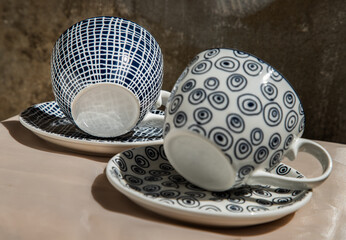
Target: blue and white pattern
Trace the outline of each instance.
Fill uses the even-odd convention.
[[[62,34],[54,46],[51,61],[51,75],[55,97],[61,109],[69,119],[72,119],[71,108],[71,104],[77,93],[91,83],[115,83],[125,87],[131,91],[138,99],[140,103],[140,121],[148,111],[152,109],[154,104],[159,96],[162,84],[163,70],[163,60],[160,47],[152,35],[145,29],[133,22],[121,18],[111,17],[95,17],[76,23]]]
[[[162,139],[163,128],[146,126],[137,126],[133,131],[121,136],[110,138],[102,138],[93,136],[85,133],[78,128],[64,115],[55,101],[51,101],[35,105],[27,109],[20,114],[20,119],[30,126],[51,135],[55,135],[67,140],[72,139],[90,142],[107,143],[137,143],[161,141]],[[159,110],[155,110],[151,112],[160,115],[164,115],[164,112]]]
[[[238,188],[223,192],[217,192],[207,191],[196,186],[190,183],[175,170],[169,162],[164,151],[163,145],[154,145],[125,151],[116,155],[109,161],[106,174],[109,180],[115,187],[133,200],[143,204],[143,206],[156,205],[175,211],[185,214],[196,214],[195,222],[199,221],[199,216],[203,215],[211,217],[218,217],[223,218],[226,222],[225,215],[230,221],[237,217],[242,217],[251,219],[263,215],[276,215],[277,217],[282,217],[296,210],[308,202],[311,196],[311,190],[303,190],[285,189],[267,185],[249,186]],[[294,169],[284,164],[280,164],[273,169],[272,173],[278,175],[302,179],[303,175]],[[162,207],[158,207],[157,213],[164,214],[164,211]],[[172,217],[178,217],[173,214],[167,214]],[[156,208],[148,208],[152,211]]]
[[[197,133],[211,140],[221,149],[238,171],[236,182],[240,183],[256,169],[265,169],[269,171],[278,165],[289,148],[294,138],[301,137],[304,129],[305,118],[299,98],[288,81],[277,71],[265,62],[250,54],[232,49],[211,49],[198,54],[183,72],[174,86],[167,106],[166,113],[164,137],[171,132],[180,130],[184,131],[189,130]]]

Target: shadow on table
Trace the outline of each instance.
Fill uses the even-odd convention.
[[[96,161],[103,162],[107,162],[109,159],[109,157],[94,156],[85,154],[81,155],[81,153],[77,153],[70,150],[66,148],[53,144],[43,140],[21,125],[21,123],[17,120],[7,120],[0,123],[8,130],[11,137],[21,144],[31,148],[47,152],[49,152],[75,156],[82,156],[85,158]]]
[[[187,227],[204,231],[227,235],[230,236],[256,236],[274,231],[284,226],[292,220],[294,213],[275,221],[269,223],[246,227],[211,227],[188,223],[172,219],[162,216],[138,206],[117,190],[109,183],[105,173],[98,175],[93,183],[91,191],[94,198],[101,206],[108,210],[151,221],[168,224],[172,224],[186,228]]]

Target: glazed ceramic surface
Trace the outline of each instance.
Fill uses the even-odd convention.
[[[127,132],[142,120],[149,110],[151,110],[159,98],[162,84],[163,66],[163,60],[160,47],[152,35],[145,29],[133,22],[118,17],[97,17],[84,20],[73,25],[61,35],[54,46],[51,61],[51,73],[53,88],[56,100],[65,116],[76,123],[80,129],[95,136],[110,137]],[[118,125],[120,129],[113,129]]]
[[[174,86],[166,111],[166,116],[164,130],[164,144],[166,152],[172,164],[181,174],[192,182],[207,189],[220,191],[244,184],[251,175],[258,170],[269,172],[279,164],[285,155],[292,159],[302,144],[297,142],[303,133],[305,124],[305,118],[301,102],[289,82],[275,69],[260,59],[247,53],[230,49],[211,49],[198,54],[184,71]],[[326,156],[322,159],[331,166],[331,160]],[[323,155],[329,155],[322,149]]]
[[[285,216],[297,210],[306,204],[310,199],[313,193],[309,190],[300,190],[279,188],[268,185],[259,186],[261,185],[246,186],[228,191],[222,192],[217,192],[207,191],[196,186],[189,182],[177,172],[169,162],[164,151],[163,145],[153,145],[151,146],[141,147],[119,153],[110,160],[107,166],[106,175],[113,186],[136,203],[146,208],[159,214],[185,221],[200,224],[222,226],[244,226],[268,222]],[[302,174],[290,167],[282,163],[271,170],[273,174],[287,177],[298,178],[304,178]]]
[[[72,150],[86,152],[91,154],[112,156],[124,150],[135,147],[162,143],[162,123],[157,125],[152,125],[138,126],[130,133],[114,138],[100,138],[89,135],[81,131],[64,115],[55,101],[51,101],[35,105],[27,109],[20,114],[20,121],[22,125],[40,137],[48,141],[68,148]],[[156,110],[158,111],[153,111],[153,114],[164,115],[164,112]]]

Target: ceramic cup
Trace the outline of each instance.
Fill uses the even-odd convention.
[[[163,117],[148,113],[154,108],[166,103],[169,93],[161,90],[163,71],[163,59],[160,47],[152,35],[142,27],[133,22],[118,17],[95,17],[78,22],[65,31],[59,38],[54,46],[51,61],[51,74],[53,89],[57,103],[65,115],[83,131],[92,135],[100,137],[115,137],[126,133],[133,129],[142,119],[153,120],[160,117],[163,123]]]
[[[303,109],[300,100],[290,84],[281,74],[272,67],[256,57],[246,53],[230,49],[211,49],[198,54],[184,71],[177,81],[173,89],[167,105],[164,129],[164,146],[165,152],[171,164],[181,175],[194,184],[205,189],[215,191],[222,191],[248,184],[268,184],[276,186],[298,189],[312,188],[322,183],[330,174],[332,167],[332,161],[329,154],[324,148],[310,140],[301,138],[304,128],[305,119]],[[285,156],[291,160],[295,159],[298,151],[305,151],[315,156],[321,163],[323,170],[322,175],[314,178],[294,179],[270,173],[282,160]]]

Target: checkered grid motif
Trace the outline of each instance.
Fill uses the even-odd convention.
[[[70,106],[74,98],[78,92],[89,84],[100,83],[114,83],[119,84],[127,88],[134,93],[140,102],[140,119],[142,119],[147,111],[151,109],[153,104],[158,97],[162,86],[163,68],[163,60],[160,47],[154,38],[147,30],[132,22],[121,18],[109,17],[97,17],[84,20],[74,25],[64,32],[57,41],[53,49],[51,61],[51,76],[56,99],[61,109],[68,118],[72,119]]]
[[[87,141],[105,143],[112,143],[116,142],[123,143],[146,142],[160,140],[162,139],[162,128],[146,126],[138,126],[132,131],[124,135],[112,138],[102,138],[89,135],[83,132],[76,127],[61,111],[59,107],[55,101],[38,104],[34,106],[30,107],[21,113],[21,117],[26,123],[35,128],[50,134],[56,135],[64,138]],[[160,115],[164,115],[164,111],[154,110],[153,109],[152,113]]]

